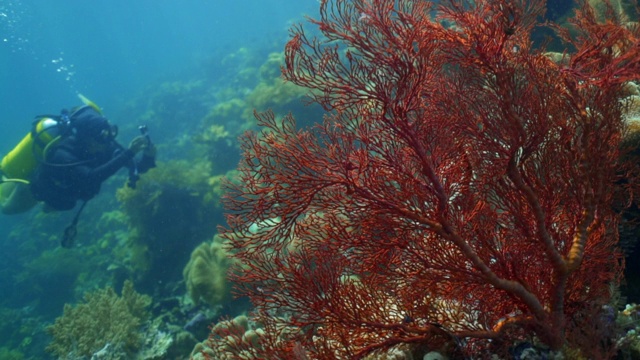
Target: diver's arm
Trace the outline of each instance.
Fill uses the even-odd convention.
[[[134,152],[128,149],[123,150],[117,150],[114,156],[106,163],[95,168],[84,165],[79,165],[75,170],[76,176],[79,178],[85,179],[90,182],[95,183],[100,183],[104,181],[130,162],[134,156]]]
[[[50,176],[64,187],[69,188],[83,188],[91,184],[100,184],[124,166],[132,162],[134,155],[133,151],[116,147],[109,149],[114,152],[110,160],[97,167],[90,166],[92,161],[78,155],[76,149],[72,147],[61,146],[52,154],[45,165]]]
[[[88,176],[92,180],[103,181],[110,177],[122,167],[137,167],[139,173],[147,171],[150,167],[148,161],[150,160],[145,160],[143,155],[143,160],[139,161],[135,160],[135,155],[139,152],[147,153],[144,151],[149,145],[149,139],[144,136],[136,136],[130,143],[128,148],[126,149],[116,141],[112,141],[110,151],[113,155],[111,160],[104,164],[96,168],[92,169]],[[139,169],[139,163],[146,161],[144,170]],[[153,158],[150,163],[155,167],[155,162]]]

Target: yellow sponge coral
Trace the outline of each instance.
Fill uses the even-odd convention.
[[[216,234],[212,242],[205,242],[200,245],[192,252],[190,260],[184,269],[183,273],[188,293],[196,305],[202,301],[212,306],[220,305],[229,298],[230,292],[228,287],[227,272],[230,262],[220,240]]]

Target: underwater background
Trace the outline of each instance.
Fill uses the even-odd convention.
[[[71,222],[75,211],[45,214],[38,207],[26,214],[0,217],[0,359],[109,358],[168,359],[188,359],[193,346],[207,338],[209,325],[223,316],[231,318],[248,310],[246,300],[233,298],[225,276],[227,261],[216,235],[216,227],[224,223],[220,202],[222,178],[232,178],[240,155],[236,137],[255,126],[253,111],[272,109],[280,116],[292,111],[301,122],[314,122],[323,116],[319,108],[302,104],[305,91],[280,80],[280,67],[289,27],[305,20],[305,14],[315,18],[319,3],[315,0],[170,1],[166,0],[106,1],[52,0],[0,1],[0,154],[6,154],[29,132],[35,115],[52,114],[80,104],[77,94],[83,94],[103,108],[105,115],[121,129],[117,140],[125,146],[138,132],[138,125],[147,125],[158,150],[158,167],[143,176],[135,190],[124,187],[127,172],[123,170],[103,184],[101,193],[90,202],[80,218],[75,248],[63,249],[59,244],[64,228]]]

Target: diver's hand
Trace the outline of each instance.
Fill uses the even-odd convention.
[[[156,156],[157,151],[155,146],[153,143],[149,142],[147,146],[145,147],[143,151],[143,155],[144,157],[155,158]]]
[[[129,146],[129,150],[133,152],[134,155],[145,149],[149,146],[149,140],[145,135],[141,135],[136,137],[130,142]]]

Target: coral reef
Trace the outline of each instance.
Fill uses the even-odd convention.
[[[137,114],[136,118],[123,127],[123,131],[136,132],[135,126],[142,124],[147,124],[155,141],[161,144],[174,142],[177,137],[189,132],[191,124],[197,124],[197,120],[206,114],[208,107],[215,103],[215,99],[210,92],[211,84],[203,79],[195,79],[191,80],[168,81],[159,85],[155,84],[149,88],[145,95],[132,99],[116,117],[130,120],[132,114]],[[166,150],[171,151],[171,147]]]
[[[612,13],[624,21],[637,20],[637,16],[634,9],[638,5],[631,0],[611,0],[607,1],[599,0],[588,0],[589,3],[593,8],[599,21],[606,21],[608,15]]]
[[[84,302],[73,306],[69,304],[65,305],[63,315],[56,319],[54,324],[47,328],[47,332],[54,338],[47,348],[48,351],[62,358],[70,356],[85,356],[90,357],[96,352],[109,347],[121,348],[124,352],[129,354],[133,353],[141,346],[142,340],[140,333],[141,327],[147,320],[150,315],[146,309],[151,303],[151,298],[146,295],[142,295],[135,292],[132,282],[126,281],[123,286],[121,297],[110,287],[85,294]]]
[[[623,310],[618,313],[615,322],[621,333],[620,339],[618,341],[618,346],[621,350],[622,359],[636,359],[640,358],[640,306],[636,304],[627,304]]]
[[[284,62],[284,52],[273,52],[268,54],[266,60],[262,64],[242,69],[229,80],[239,87],[222,89],[217,97],[220,101],[215,106],[211,107],[206,115],[200,120],[200,130],[193,137],[196,142],[205,146],[204,152],[211,162],[216,172],[224,172],[234,168],[239,158],[238,143],[234,140],[245,131],[254,129],[256,124],[253,112],[270,109],[281,115],[291,112],[299,115],[310,123],[319,120],[323,114],[319,106],[305,107],[301,99],[310,91],[290,82],[285,82],[280,75],[280,69]],[[246,50],[240,50],[236,56],[242,57],[253,56],[254,63],[256,55],[252,55]]]
[[[260,81],[245,98],[248,106],[245,110],[242,117],[247,121],[254,124],[255,120],[252,112],[257,111],[261,112],[270,109],[279,115],[284,115],[289,112],[300,113],[309,113],[298,107],[303,102],[299,101],[308,94],[309,89],[302,87],[291,82],[284,81],[281,76],[281,68],[285,63],[285,59],[284,52],[274,52],[269,54],[266,60],[259,68],[259,77]]]
[[[196,344],[191,353],[191,360],[235,359],[244,358],[250,359],[259,358],[265,341],[286,341],[287,336],[292,334],[295,330],[287,327],[283,322],[280,327],[265,330],[260,324],[253,321],[254,317],[250,318],[245,315],[239,315],[232,319],[223,320],[218,322],[212,327],[209,340]],[[617,312],[612,307],[607,308],[608,314],[605,318],[605,327],[610,333],[607,340],[615,342],[618,352],[615,359],[635,359],[640,358],[640,305],[634,304],[628,304]],[[521,342],[516,344],[509,349],[509,359],[519,360],[530,359],[559,359],[582,360],[593,359],[578,347],[572,347],[567,344],[559,351],[551,351],[542,344],[533,344],[529,342]],[[401,344],[382,351],[378,351],[365,356],[363,360],[388,360],[435,359],[445,360],[449,358],[444,354],[451,354],[451,349],[441,349],[435,350],[421,346],[417,344]],[[295,358],[308,358],[300,347]],[[498,355],[493,355],[490,359],[499,359]],[[468,358],[454,356],[450,359]],[[278,335],[267,334],[266,330]],[[591,319],[585,319],[588,323]]]
[[[197,305],[202,301],[213,307],[219,306],[230,298],[230,291],[227,279],[227,273],[230,261],[219,237],[216,235],[212,242],[205,242],[200,245],[192,252],[191,257],[184,269],[183,274],[188,293],[192,300]]]
[[[197,344],[191,353],[191,360],[223,360],[260,358],[260,352],[267,341],[286,342],[289,336],[297,330],[282,323],[282,327],[264,329],[245,315],[240,315],[233,318],[220,321],[211,327],[211,332],[208,340]],[[430,359],[447,359],[439,353],[410,344],[402,344],[367,356],[362,360],[407,360]],[[294,345],[294,353],[280,358],[290,358],[303,359],[307,358],[302,347]],[[278,336],[267,336],[267,331],[274,333]]]

